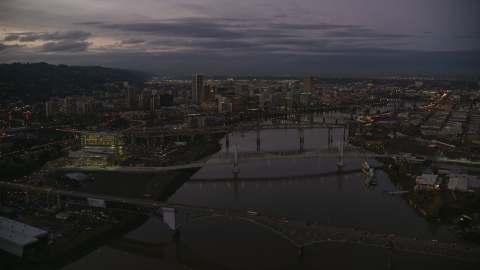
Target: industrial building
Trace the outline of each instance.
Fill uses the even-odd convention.
[[[13,220],[0,216],[0,249],[15,255],[21,257],[23,256],[24,248],[25,247],[39,241],[39,238],[46,236],[49,232],[27,225],[17,221]]]

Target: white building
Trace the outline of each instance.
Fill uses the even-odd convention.
[[[20,257],[24,256],[23,255],[23,251],[24,247],[34,243],[38,242],[40,238],[48,234],[48,232],[4,217],[0,216],[0,249]]]

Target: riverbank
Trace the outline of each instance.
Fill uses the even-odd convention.
[[[22,259],[6,254],[0,255],[0,261],[6,261],[9,263],[0,263],[0,270],[5,266],[9,269],[38,269],[43,270],[58,269],[78,259],[118,237],[123,235],[135,229],[145,222],[150,217],[139,215],[134,215],[119,223],[108,222],[84,232],[75,238],[59,244],[45,254],[35,256],[35,254],[27,255]],[[95,172],[90,175],[92,180],[85,184],[87,186],[77,189],[84,192],[88,192],[125,197],[139,197],[145,194],[151,194],[150,198],[161,201],[165,201],[194,174],[199,170],[196,168],[161,173],[149,174],[121,174],[113,172]],[[214,142],[206,143],[194,147],[189,154],[181,159],[179,163],[189,163],[217,152],[222,148],[214,139]]]
[[[189,180],[191,176],[195,174],[200,168],[193,168],[191,169],[185,169],[177,171],[171,178],[163,187],[159,193],[156,197],[157,200],[162,201],[167,201],[169,197],[173,195],[176,191],[179,188],[187,181]],[[183,164],[187,164],[204,157],[208,156],[217,152],[221,150],[221,146],[218,144],[205,144],[195,151],[182,161]]]
[[[378,159],[386,165],[384,169],[393,183],[401,185],[403,190],[410,191],[402,197],[426,219],[430,221],[446,221],[450,222],[457,217],[476,212],[480,212],[480,188],[473,192],[463,192],[448,190],[420,190],[415,188],[416,183],[411,175],[421,175],[420,168],[412,168],[405,164],[396,165],[396,164],[387,159]]]
[[[135,229],[146,221],[149,217],[140,215],[136,215],[120,223],[106,223],[82,234],[73,240],[64,242],[60,244],[53,249],[49,251],[42,257],[35,257],[33,253],[28,254],[22,259],[4,252],[0,252],[0,269],[37,270],[48,270],[59,269],[64,266],[69,264],[111,241],[116,238],[121,236]],[[43,241],[48,241],[48,239],[44,239]]]

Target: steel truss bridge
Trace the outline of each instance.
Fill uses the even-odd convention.
[[[480,259],[480,250],[476,249],[456,246],[452,246],[446,243],[432,242],[424,240],[417,240],[413,237],[401,237],[375,233],[364,231],[358,231],[351,229],[299,220],[292,220],[283,218],[264,215],[258,215],[252,216],[247,214],[247,212],[231,211],[223,209],[198,210],[183,206],[169,208],[163,207],[163,219],[172,230],[178,230],[182,224],[195,219],[213,216],[228,216],[243,219],[257,224],[275,232],[294,244],[298,247],[298,256],[303,255],[303,247],[314,243],[323,242],[338,242],[353,243],[406,251],[463,259],[470,260],[476,260]]]
[[[164,221],[173,232],[178,232],[182,224],[201,218],[206,218],[216,216],[242,219],[262,226],[277,233],[298,247],[298,255],[303,256],[303,247],[318,242],[337,242],[354,243],[393,249],[462,259],[471,260],[480,260],[480,249],[467,245],[452,246],[448,243],[434,242],[423,240],[417,240],[413,237],[390,237],[386,234],[373,233],[366,231],[319,223],[315,223],[311,221],[294,219],[288,219],[284,217],[273,216],[233,209],[217,208],[210,208],[199,206],[175,204],[171,205],[165,202],[140,199],[126,198],[97,194],[83,193],[77,191],[73,194],[69,191],[55,190],[39,187],[24,186],[8,182],[0,185],[7,192],[7,196],[15,191],[24,191],[27,201],[35,196],[31,193],[36,193],[38,199],[37,203],[45,199],[50,203],[56,204],[60,208],[64,203],[88,206],[100,206],[113,210],[132,212],[158,218]],[[105,204],[98,204],[99,200]],[[96,201],[92,205],[91,200]]]

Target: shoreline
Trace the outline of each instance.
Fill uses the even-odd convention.
[[[95,228],[90,231],[84,233],[76,238],[60,244],[51,250],[44,256],[37,258],[22,258],[8,266],[13,268],[30,270],[37,269],[44,270],[59,269],[81,258],[111,241],[134,230],[140,226],[151,217],[143,215],[135,215],[118,224],[109,222]],[[162,188],[156,196],[156,201],[167,201],[170,196],[196,173],[201,168],[194,168],[175,171],[166,184]],[[218,143],[203,144],[197,153],[187,158],[196,160],[217,152],[222,148]],[[9,255],[6,253],[7,261]]]

